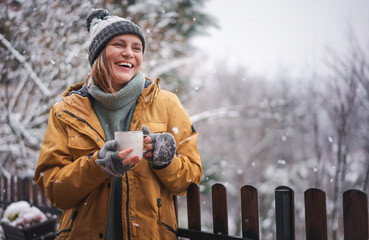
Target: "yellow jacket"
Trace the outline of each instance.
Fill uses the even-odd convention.
[[[80,91],[84,83],[79,83],[69,88],[63,95],[63,101],[52,106],[46,132],[35,173],[35,182],[39,185],[53,205],[63,210],[59,228],[58,239],[104,239],[111,192],[111,179],[107,177],[96,163],[97,153],[105,143],[105,137],[103,129],[92,107],[87,91]],[[170,132],[175,137],[177,148],[177,153],[172,162],[166,168],[159,170],[153,170],[145,159],[135,166],[122,177],[122,219],[124,239],[177,239],[171,229],[177,230],[177,224],[172,196],[184,194],[190,183],[200,183],[202,172],[201,160],[196,143],[197,134],[190,121],[176,96],[168,91],[161,90],[157,81],[144,89],[138,100],[132,119],[130,130],[140,130],[142,125],[147,126],[152,133],[161,132]]]

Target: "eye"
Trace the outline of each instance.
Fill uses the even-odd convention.
[[[132,44],[132,50],[136,52],[142,52],[142,45],[137,43],[133,43],[135,44]]]
[[[119,41],[113,41],[109,44],[112,46],[119,48],[124,47],[124,43]]]

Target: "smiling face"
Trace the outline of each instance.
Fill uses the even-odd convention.
[[[139,70],[141,66],[143,57],[143,48],[142,43],[139,37],[135,35],[131,34],[123,34],[115,37],[109,41],[105,48],[106,60],[109,66],[111,74],[111,83],[114,90],[118,91],[126,85],[133,77]]]

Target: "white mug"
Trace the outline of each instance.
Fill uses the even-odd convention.
[[[118,141],[119,145],[117,150],[120,151],[124,150],[131,147],[134,149],[127,157],[130,156],[139,156],[141,159],[143,156],[143,132],[141,131],[123,131],[121,132],[114,132],[114,139]]]

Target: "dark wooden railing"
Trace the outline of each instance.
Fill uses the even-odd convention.
[[[201,232],[200,197],[198,185],[193,184],[188,188],[187,195],[188,229],[178,228],[178,236],[194,239],[237,239],[260,240],[258,208],[258,194],[257,189],[252,186],[246,185],[241,188],[241,211],[242,237],[228,236],[228,224],[226,188],[220,184],[216,184],[212,186],[213,233]],[[349,190],[344,192],[343,197],[343,214],[344,240],[368,240],[368,204],[367,195],[363,192],[359,190]],[[305,199],[305,218],[306,240],[328,240],[327,229],[326,196],[322,190],[316,188],[312,188],[305,191],[304,195]],[[276,229],[276,240],[295,240],[295,221],[294,192],[291,188],[284,186],[280,186],[275,189]]]
[[[245,239],[252,240],[260,240],[259,220],[258,193],[257,189],[250,185],[246,185],[241,188],[241,218],[242,236],[229,236],[228,225],[227,192],[225,186],[221,184],[214,184],[212,187],[212,204],[213,232],[202,231],[201,226],[201,210],[199,185],[191,184],[187,191],[187,206],[188,228],[178,228],[178,237],[204,240],[208,239],[217,240]],[[364,192],[357,190],[349,190],[343,193],[343,218],[344,240],[368,240],[368,201],[367,196]],[[19,178],[15,177],[7,178],[0,176],[0,186],[2,190],[0,193],[0,207],[5,208],[9,203],[17,201],[24,200],[48,213],[60,215],[61,211],[51,205],[50,201],[46,199],[40,189],[28,178]],[[327,227],[326,196],[324,191],[316,188],[311,188],[304,192],[305,210],[305,218],[306,240],[327,240]],[[294,192],[291,188],[284,186],[280,186],[275,189],[276,227],[276,240],[295,240],[295,221]]]

